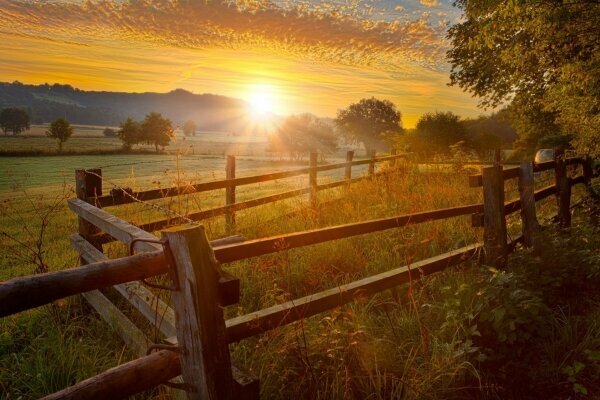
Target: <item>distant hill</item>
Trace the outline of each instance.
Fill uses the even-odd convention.
[[[0,83],[0,108],[15,106],[26,108],[35,124],[47,122],[63,116],[72,123],[105,126],[115,126],[128,117],[140,120],[149,112],[156,111],[171,119],[174,125],[181,125],[190,118],[195,121],[199,130],[239,133],[260,133],[247,118],[247,105],[243,100],[212,94],[196,94],[180,89],[165,93],[139,93],[86,91],[60,84],[27,85],[19,82]]]

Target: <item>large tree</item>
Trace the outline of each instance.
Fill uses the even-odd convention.
[[[131,150],[132,146],[142,141],[141,134],[141,128],[139,123],[135,121],[131,118],[129,118],[120,124],[120,128],[117,134],[119,138],[123,143],[123,148],[126,150]]]
[[[461,121],[459,116],[450,112],[434,112],[424,114],[418,121],[415,128],[415,139],[419,141],[418,151],[425,154],[440,153],[446,153],[450,152],[450,146],[466,139],[467,135],[465,127]]]
[[[284,153],[289,153],[291,159],[299,159],[304,154],[311,152],[317,152],[324,154],[335,151],[337,147],[337,137],[333,127],[320,119],[310,114],[303,114],[289,116],[275,134],[269,137],[270,146],[272,151]]]
[[[23,131],[30,129],[30,118],[27,112],[20,108],[13,107],[3,109],[0,113],[0,127],[6,136],[11,131],[13,135],[17,135]]]
[[[158,152],[160,147],[165,147],[170,143],[170,139],[174,136],[171,121],[165,118],[159,113],[153,112],[147,115],[141,124],[141,138],[149,144],[154,144],[156,152]]]
[[[397,110],[394,104],[387,100],[380,100],[373,97],[368,99],[363,99],[338,112],[335,122],[343,135],[347,137],[350,141],[363,144],[366,150],[367,154],[371,154],[374,150],[385,148],[389,143],[390,137],[403,132],[401,117],[401,112]]]
[[[60,152],[62,152],[63,144],[70,138],[73,133],[73,128],[67,120],[63,118],[59,118],[51,123],[48,131],[46,131],[46,135],[57,140],[58,150]]]
[[[519,135],[526,141],[537,142],[536,138],[540,133],[558,134],[546,130],[543,126],[558,127],[563,134],[571,132],[574,136],[574,143],[581,152],[600,154],[600,87],[600,2],[587,0],[566,2],[557,0],[540,1],[528,0],[511,1],[493,0],[456,0],[455,4],[463,10],[465,17],[448,31],[452,46],[448,54],[452,66],[451,82],[469,91],[481,99],[481,105],[494,107],[503,104],[510,104],[515,117],[523,117],[524,127],[517,126]]]

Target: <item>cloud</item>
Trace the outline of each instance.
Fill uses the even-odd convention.
[[[420,0],[420,4],[426,7],[436,7],[440,5],[440,1],[438,0]]]
[[[436,24],[430,24],[423,20],[403,21],[376,20],[373,6],[367,5],[338,6],[328,3],[289,2],[278,5],[268,1],[240,0],[236,1],[148,0],[134,0],[123,2],[100,0],[87,2],[0,0],[0,31],[47,40],[71,42],[87,45],[116,39],[153,46],[198,49],[221,48],[247,50],[262,50],[307,60],[391,69],[396,65],[411,62],[434,67],[442,60],[447,46],[442,29]],[[435,3],[437,0],[420,0],[423,4]]]

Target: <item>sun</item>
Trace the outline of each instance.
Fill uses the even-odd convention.
[[[250,108],[250,113],[253,119],[262,119],[273,113],[276,103],[274,88],[269,85],[256,85],[251,88],[247,97]]]

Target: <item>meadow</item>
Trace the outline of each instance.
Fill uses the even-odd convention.
[[[594,290],[600,277],[600,260],[595,250],[599,241],[583,212],[576,215],[572,236],[555,233],[545,218],[556,212],[553,198],[540,203],[541,220],[549,227],[544,233],[547,246],[541,256],[522,251],[513,257],[506,271],[487,269],[471,259],[465,265],[230,346],[233,358],[260,378],[262,398],[359,399],[535,398],[542,393],[549,399],[597,393],[600,370],[600,300]],[[232,264],[226,267],[242,280],[241,303],[226,309],[226,317],[233,317],[381,272],[481,240],[482,230],[472,228],[468,217],[459,217],[297,249]],[[36,397],[62,388],[134,357],[104,322],[78,296],[0,320],[0,398]],[[408,163],[377,179],[319,193],[317,213],[303,196],[238,212],[236,232],[249,239],[375,218],[481,202],[481,190],[468,188],[466,170],[423,173]],[[44,179],[26,189],[5,197],[1,207],[0,280],[32,273],[44,266],[50,270],[70,268],[79,262],[67,239],[77,229],[75,216],[67,210],[64,200],[72,195],[72,165],[65,161],[64,187],[52,180],[52,190],[44,191]],[[206,158],[192,168],[177,158],[163,155],[158,168],[147,174],[154,163],[107,167],[105,175],[123,185],[144,188],[169,185],[185,180],[222,178],[224,159]],[[223,190],[159,200],[155,203],[182,214],[224,204]],[[306,177],[238,188],[238,201],[306,185]],[[166,216],[160,210],[136,203],[107,209],[112,213],[137,224]],[[280,162],[260,160],[238,162],[238,176],[285,167]],[[203,221],[211,239],[227,236],[222,216]],[[161,387],[135,398],[170,398],[170,390]],[[110,258],[125,254],[124,247],[115,243],[104,247]],[[512,236],[518,234],[520,226],[517,214],[508,220]],[[145,323],[121,301],[121,306],[137,324]],[[148,337],[158,342],[158,332],[146,326]],[[548,184],[551,177],[539,176],[538,185]],[[512,199],[516,188],[508,186],[506,195]],[[338,178],[323,174],[323,182]],[[62,157],[42,157],[53,162]],[[117,301],[115,294],[107,290],[107,295]],[[51,167],[37,166],[39,173]]]

